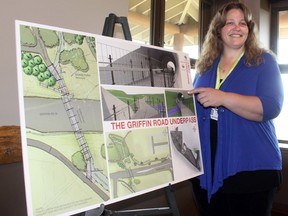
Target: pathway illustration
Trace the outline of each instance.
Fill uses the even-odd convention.
[[[88,144],[79,126],[77,118],[77,114],[74,110],[74,107],[72,106],[70,98],[73,97],[69,93],[68,89],[65,84],[64,80],[62,79],[61,74],[52,63],[47,53],[44,43],[41,38],[39,32],[39,28],[33,28],[33,33],[37,41],[36,46],[21,46],[22,51],[27,51],[31,52],[38,53],[42,56],[44,62],[46,63],[47,67],[56,80],[59,86],[59,90],[61,94],[62,101],[70,122],[72,128],[75,136],[79,144],[80,149],[83,155],[86,165],[86,176],[91,182],[94,180],[104,187],[107,191],[109,187],[108,184],[108,179],[102,171],[95,169],[94,162],[88,147]],[[58,47],[59,54],[64,48],[64,39],[61,35],[59,38],[61,46]]]

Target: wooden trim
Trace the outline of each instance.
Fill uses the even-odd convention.
[[[278,41],[279,31],[278,33],[279,23],[279,12],[288,10],[288,2],[286,1],[270,1],[271,5],[271,20],[270,39],[270,48],[273,52],[277,54]]]
[[[0,164],[7,164],[11,163],[20,162],[22,161],[22,156],[21,139],[20,126],[0,126]]]

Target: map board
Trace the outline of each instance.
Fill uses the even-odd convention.
[[[183,53],[114,38],[20,21],[16,21],[17,64],[24,173],[28,215],[70,215],[96,208],[103,204],[108,204],[129,198],[201,175],[203,171],[197,120],[194,99],[187,94],[187,90],[192,88],[189,56]]]

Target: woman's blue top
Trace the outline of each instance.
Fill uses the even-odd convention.
[[[217,151],[215,157],[214,177],[212,182],[211,152],[210,137],[210,116],[211,108],[204,108],[198,101],[196,104],[200,138],[201,142],[201,150],[203,162],[204,174],[199,177],[200,181],[201,187],[207,190],[209,200],[214,193],[223,185],[223,180],[242,171],[269,170],[282,170],[282,161],[274,126],[273,119],[278,116],[281,110],[284,96],[282,82],[278,65],[273,56],[267,53],[262,53],[264,62],[257,66],[248,66],[244,64],[245,56],[244,55],[219,89],[226,92],[231,92],[249,96],[257,96],[261,101],[263,108],[263,120],[258,122],[245,119],[232,112],[224,107],[218,107],[218,118]],[[200,75],[196,75],[193,83],[194,88],[203,87],[208,87],[215,88],[217,68],[220,58],[219,56],[215,61],[211,69]]]

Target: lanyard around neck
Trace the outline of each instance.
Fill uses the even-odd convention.
[[[220,89],[221,86],[229,75],[233,70],[238,63],[241,57],[242,57],[244,53],[243,51],[240,55],[235,61],[228,72],[227,73],[223,79],[220,79],[220,67],[219,65],[220,61],[218,64],[217,69],[217,73],[216,82],[215,89]]]

